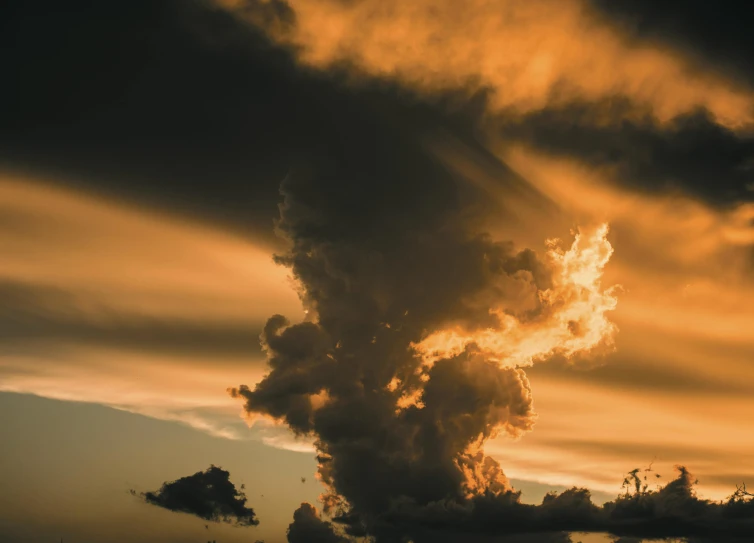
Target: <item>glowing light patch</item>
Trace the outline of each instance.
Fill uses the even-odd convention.
[[[508,367],[527,366],[556,354],[569,358],[578,353],[588,352],[600,345],[611,346],[617,328],[607,317],[607,312],[614,310],[617,304],[616,292],[618,285],[603,290],[601,283],[604,268],[613,253],[613,248],[607,239],[608,225],[603,224],[589,233],[577,232],[571,247],[566,251],[561,249],[559,240],[548,240],[547,256],[554,270],[552,287],[538,293],[544,309],[539,317],[525,322],[498,309],[490,310],[498,318],[498,325],[479,331],[469,331],[459,326],[437,331],[412,346],[423,359],[425,365],[430,366],[440,359],[456,356],[472,345],[491,360]]]

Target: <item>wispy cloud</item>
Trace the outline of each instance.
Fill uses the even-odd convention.
[[[217,436],[236,439],[246,434],[238,418],[238,408],[224,393],[228,383],[263,373],[258,336],[262,321],[273,308],[284,306],[304,316],[285,271],[272,262],[271,249],[230,233],[72,191],[5,173],[0,176],[0,244],[3,256],[0,284],[4,302],[0,315],[0,390],[35,394],[64,400],[94,402],[163,419],[176,420]]]
[[[244,10],[245,1],[219,2],[261,24],[279,41],[297,45],[302,63],[325,69],[340,69],[343,63],[353,65],[356,79],[360,73],[399,81],[406,86],[422,92],[455,89],[490,89],[492,108],[523,113],[576,100],[593,102],[624,95],[638,106],[638,114],[650,113],[662,122],[701,107],[709,109],[720,124],[730,127],[746,127],[754,121],[754,94],[745,86],[699,68],[691,57],[658,42],[641,41],[620,31],[592,9],[588,2],[577,0],[540,0],[521,2],[514,0],[477,0],[460,4],[451,0],[436,2],[367,1],[346,3],[331,0],[292,0],[287,3],[295,14],[295,25],[271,25],[268,18],[259,20],[257,11]]]

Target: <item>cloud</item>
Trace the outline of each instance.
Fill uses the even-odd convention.
[[[268,29],[277,40],[297,46],[302,63],[327,70],[351,64],[357,77],[361,72],[374,77],[396,79],[409,87],[428,94],[447,88],[489,88],[492,109],[526,113],[576,100],[597,101],[618,96],[649,109],[661,123],[699,108],[707,108],[719,124],[735,128],[751,125],[754,103],[750,87],[699,68],[692,57],[656,43],[638,41],[602,19],[588,2],[540,0],[530,2],[478,0],[462,7],[449,0],[441,2],[341,2],[330,0],[291,0],[288,4],[295,15],[295,24]]]
[[[281,315],[270,317],[261,337],[271,371],[255,387],[241,386],[230,391],[232,396],[242,399],[249,416],[265,416],[285,423],[297,434],[313,437],[318,453],[318,476],[328,489],[323,501],[327,513],[342,512],[360,519],[368,532],[379,529],[381,518],[404,511],[420,517],[446,507],[462,516],[518,498],[498,463],[484,454],[484,442],[499,434],[519,437],[531,430],[536,419],[530,383],[521,366],[548,355],[561,343],[566,356],[589,351],[608,339],[613,330],[602,313],[615,305],[598,280],[611,253],[605,228],[576,241],[569,251],[553,251],[548,259],[487,235],[482,228],[487,213],[495,213],[495,203],[486,201],[476,185],[459,181],[457,173],[439,166],[420,141],[389,131],[369,134],[369,152],[317,159],[307,168],[293,171],[280,187],[284,197],[278,228],[291,247],[276,260],[292,270],[309,317],[302,322],[293,322]],[[481,336],[499,334],[502,340],[514,326],[522,326],[522,342],[543,330],[556,329],[556,340],[522,358],[484,344]],[[431,363],[422,355],[421,342],[447,330],[462,330],[471,337],[460,346],[434,355]],[[352,134],[348,144],[356,146],[361,134]]]
[[[596,7],[614,24],[620,25],[622,29],[634,36],[673,47],[704,62],[707,68],[725,72],[751,82],[752,54],[754,50],[754,42],[744,23],[745,6],[732,0],[724,0],[718,4],[720,9],[711,9],[705,1],[695,1],[671,0],[659,3],[648,0],[589,0],[590,4]]]
[[[412,347],[430,364],[437,359],[459,354],[470,344],[474,344],[491,359],[504,364],[528,366],[539,360],[547,359],[558,353],[570,357],[576,353],[588,351],[601,344],[610,345],[617,328],[607,317],[607,312],[614,310],[617,304],[616,287],[602,290],[601,275],[614,250],[607,240],[608,229],[606,223],[587,235],[577,234],[571,247],[566,251],[559,247],[559,240],[548,240],[549,249],[547,254],[552,270],[552,286],[536,294],[546,318],[533,319],[531,323],[522,323],[520,319],[490,304],[489,312],[498,318],[498,323],[480,332],[469,332],[460,327],[434,332]]]
[[[604,284],[621,284],[620,302],[610,316],[620,329],[614,350],[598,368],[588,363],[590,371],[576,371],[561,363],[541,364],[527,370],[539,415],[536,431],[513,447],[503,438],[489,444],[486,450],[504,465],[509,477],[581,485],[612,493],[620,482],[613,476],[627,464],[648,461],[657,454],[666,471],[675,463],[693,466],[700,479],[700,492],[711,498],[724,499],[738,479],[751,477],[752,434],[749,419],[738,415],[749,411],[749,393],[754,387],[754,376],[747,361],[754,353],[754,321],[748,307],[752,302],[751,245],[744,242],[752,228],[740,220],[749,204],[714,205],[682,193],[632,189],[616,177],[612,168],[599,168],[583,160],[546,154],[533,147],[492,146],[502,159],[559,207],[560,214],[529,208],[528,230],[501,220],[491,231],[515,232],[516,238],[530,243],[552,231],[567,232],[572,223],[610,222],[610,239],[616,250],[605,270]],[[506,197],[505,191],[491,189],[490,198]]]
[[[107,195],[139,205],[175,212],[273,243],[272,222],[276,216],[279,183],[293,165],[347,145],[343,133],[368,133],[378,125],[401,124],[406,131],[420,131],[437,124],[469,127],[466,115],[451,115],[432,104],[419,102],[397,86],[376,82],[358,89],[346,88],[340,78],[300,67],[288,47],[273,43],[262,30],[244,23],[208,1],[156,0],[124,0],[89,5],[73,12],[53,0],[42,0],[34,8],[22,1],[5,2],[1,19],[6,28],[13,28],[13,43],[0,50],[0,62],[18,86],[0,88],[0,115],[5,121],[0,128],[0,166],[101,195]],[[265,9],[282,2],[256,2],[252,5],[269,27],[287,22],[286,9]],[[55,86],[55,94],[43,90]]]
[[[171,482],[165,482],[158,491],[141,493],[140,496],[146,503],[176,512],[187,513],[211,522],[223,522],[240,526],[257,526],[259,522],[253,510],[246,506],[247,499],[244,493],[238,490],[230,480],[230,473],[214,465],[207,469]]]
[[[449,502],[437,502],[428,507],[417,508],[410,505],[393,510],[382,529],[387,536],[386,541],[398,534],[410,537],[416,542],[434,541],[437,535],[442,534],[450,541],[463,537],[470,541],[505,541],[505,534],[540,534],[544,537],[557,537],[565,531],[576,532],[609,533],[628,538],[652,539],[688,538],[692,541],[704,541],[714,537],[719,541],[739,541],[749,533],[754,522],[754,501],[739,497],[731,497],[721,502],[712,502],[699,498],[694,491],[695,479],[684,467],[678,466],[678,477],[656,490],[645,489],[642,470],[635,470],[627,476],[628,485],[626,493],[600,507],[593,505],[589,490],[573,488],[559,494],[551,493],[539,505],[526,505],[519,502],[516,494],[477,496],[463,506]],[[634,477],[638,486],[633,490]]]
[[[273,264],[271,250],[240,236],[203,224],[58,187],[37,179],[0,172],[0,214],[4,226],[0,231],[4,264],[0,273],[0,292],[4,302],[0,311],[0,389],[67,400],[94,402],[167,420],[177,420],[214,435],[237,438],[248,433],[237,418],[238,407],[223,394],[229,382],[253,372],[256,359],[259,378],[263,371],[257,335],[270,311],[290,303],[294,314],[303,312],[284,270]]]
[[[288,526],[287,539],[289,543],[346,543],[348,540],[335,532],[332,524],[321,519],[315,507],[307,503],[303,503],[293,514],[294,521]]]
[[[643,112],[626,100],[611,98],[595,102],[579,102],[545,108],[516,117],[503,115],[489,128],[493,138],[504,138],[509,145],[526,145],[550,156],[582,161],[597,169],[610,170],[613,178],[627,188],[648,193],[685,193],[721,205],[752,199],[754,178],[754,136],[750,133],[738,133],[716,123],[708,111],[702,110],[685,113],[664,124],[658,123],[648,111]]]
[[[362,3],[292,2],[293,14],[274,1],[264,21],[284,46],[276,48],[256,30],[200,3],[139,2],[101,5],[91,11],[15,8],[12,22],[25,21],[28,47],[10,48],[9,66],[24,68],[3,111],[7,156],[32,158],[32,163],[89,174],[85,185],[137,196],[213,217],[236,213],[267,229],[279,181],[292,168],[282,230],[302,243],[282,261],[298,270],[311,321],[299,328],[297,302],[267,276],[266,253],[237,236],[172,220],[64,191],[15,184],[5,193],[3,247],[11,249],[3,292],[17,320],[4,323],[3,384],[7,389],[101,402],[209,428],[218,435],[236,435],[216,411],[235,413],[236,404],[215,394],[229,383],[260,380],[262,370],[247,369],[244,348],[262,314],[284,313],[264,335],[275,376],[259,387],[238,388],[250,407],[281,418],[304,435],[293,441],[271,436],[267,443],[300,448],[324,434],[323,479],[343,495],[356,496],[365,476],[378,497],[393,494],[379,469],[358,471],[359,465],[429,467],[396,492],[414,494],[426,479],[453,489],[461,503],[487,482],[507,488],[503,473],[473,450],[450,457],[476,433],[491,438],[483,452],[506,460],[506,472],[540,479],[612,485],[611,471],[581,468],[645,454],[618,440],[615,433],[645,434],[644,448],[686,443],[690,455],[700,454],[699,443],[712,438],[727,450],[699,469],[722,488],[744,462],[750,426],[738,415],[751,408],[742,396],[752,377],[748,369],[751,286],[744,281],[751,239],[749,207],[718,211],[692,199],[659,197],[657,187],[673,181],[711,200],[709,177],[732,190],[726,202],[743,196],[751,139],[738,130],[749,114],[749,87],[704,67],[684,52],[632,39],[569,2],[518,4],[510,15],[525,18],[515,29],[491,2],[470,10],[441,2],[430,18],[428,4]],[[539,295],[553,289],[553,263],[527,249],[554,235],[565,238],[571,223],[598,224],[609,221],[613,254],[603,282],[630,288],[609,318],[621,327],[620,361],[590,377],[542,368],[497,368],[477,340],[426,370],[403,349],[439,331],[460,330],[464,338],[480,338],[489,327],[505,337],[499,315],[487,314],[490,301],[533,330],[549,315]],[[643,186],[646,194],[618,191],[593,167],[570,170],[539,154],[513,164],[523,177],[487,152],[482,181],[472,169],[485,150],[468,136],[483,118],[494,135],[616,170],[623,187]],[[467,158],[467,171],[415,143],[439,126],[464,141],[456,157]],[[505,439],[529,432],[535,418],[546,428],[511,447]],[[99,55],[119,59],[125,74],[100,69]],[[341,85],[343,62],[351,63],[360,85]],[[290,37],[302,47],[303,68],[285,48]],[[372,463],[363,443],[390,452]],[[562,439],[579,431],[589,448]],[[310,32],[320,21],[344,26]],[[455,180],[470,177],[472,187],[457,188]],[[361,511],[382,508],[365,500]],[[55,78],[56,69],[79,77]],[[588,247],[605,249],[607,237]],[[516,231],[503,222],[520,218]],[[375,356],[395,361],[372,365]],[[391,434],[394,419],[403,432]]]
[[[497,436],[519,437],[530,431],[536,419],[531,382],[522,368],[506,363],[506,352],[484,344],[485,333],[502,335],[515,327],[501,323],[500,314],[517,326],[527,325],[533,337],[556,311],[549,311],[546,292],[556,292],[554,307],[566,307],[570,295],[555,288],[560,266],[505,240],[506,229],[486,230],[500,203],[481,183],[466,183],[463,175],[412,138],[388,132],[376,133],[369,141],[371,152],[358,161],[347,155],[312,161],[310,168],[292,171],[281,187],[284,199],[278,228],[292,247],[277,260],[292,269],[310,316],[302,323],[277,315],[269,320],[262,337],[271,371],[256,387],[240,386],[230,393],[243,400],[249,416],[264,415],[285,423],[296,433],[313,438],[318,451],[319,477],[325,485],[324,511],[347,521],[347,529],[364,530],[384,542],[408,535],[416,541],[434,541],[441,532],[458,536],[576,530],[651,533],[653,524],[667,524],[666,533],[703,534],[705,527],[637,517],[626,523],[593,504],[585,490],[571,490],[536,507],[521,503],[498,463],[485,454],[484,445]],[[721,239],[729,239],[725,224],[736,217],[684,200],[692,214],[679,210],[667,220],[660,220],[662,213],[673,213],[668,201],[658,199],[643,209],[638,196],[615,199],[624,206],[593,206],[613,188],[597,185],[590,191],[578,192],[552,178],[539,191],[566,210],[578,209],[594,221],[595,209],[627,223],[643,220],[641,228],[653,230],[666,244],[685,220],[708,235],[686,263],[721,249]],[[605,232],[597,230],[558,255],[570,254],[575,264],[564,275],[583,288],[573,298],[611,300],[600,280],[612,251]],[[416,347],[437,332],[464,330],[463,340],[427,360]],[[610,337],[611,327],[597,327],[595,337],[570,355],[586,354]],[[533,231],[561,230],[543,211],[530,217]],[[651,264],[671,267],[685,261],[682,249],[668,244],[675,252]],[[577,337],[579,326],[565,327]],[[575,390],[562,390],[563,395],[573,398]],[[628,503],[616,501],[616,512]],[[558,350],[544,349],[542,358]],[[742,523],[730,529],[742,533]],[[504,167],[496,172],[505,180]]]

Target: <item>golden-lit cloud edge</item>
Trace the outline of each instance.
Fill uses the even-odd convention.
[[[645,195],[619,188],[609,168],[595,168],[572,159],[555,158],[531,148],[506,144],[498,147],[498,155],[560,207],[560,214],[532,212],[530,237],[546,229],[565,229],[575,222],[607,221],[611,226],[611,238],[616,250],[605,272],[605,282],[622,285],[620,301],[611,315],[621,332],[616,337],[616,351],[599,361],[606,375],[616,372],[608,383],[587,372],[551,373],[547,367],[530,375],[539,415],[537,430],[513,445],[498,441],[487,448],[514,477],[587,486],[612,493],[620,482],[616,472],[645,465],[659,453],[658,465],[668,474],[676,462],[695,467],[702,494],[719,500],[729,495],[741,478],[754,477],[751,468],[754,428],[745,413],[752,408],[746,390],[754,390],[754,372],[749,362],[754,354],[754,315],[749,309],[754,300],[750,258],[754,229],[751,204],[744,203],[722,211],[679,193]],[[631,381],[624,380],[624,371],[633,371]],[[501,222],[500,229],[508,233],[507,225]]]
[[[219,5],[262,27],[276,41],[296,48],[301,64],[324,70],[339,69],[349,65],[356,81],[361,74],[400,82],[403,86],[424,94],[453,89],[491,90],[491,109],[517,115],[574,102],[597,102],[625,97],[637,107],[629,116],[650,114],[660,123],[705,107],[720,125],[736,130],[751,128],[754,117],[754,92],[743,84],[705,70],[690,57],[664,44],[628,37],[617,26],[611,25],[583,0],[476,0],[460,4],[451,0],[409,2],[377,0],[344,3],[333,0],[290,0],[287,4],[295,15],[295,24],[271,24],[269,18],[260,18],[257,11],[247,9],[243,0],[218,0]],[[610,123],[617,119],[605,118],[601,122]]]

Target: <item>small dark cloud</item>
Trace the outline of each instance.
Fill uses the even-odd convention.
[[[336,532],[332,523],[321,519],[315,507],[308,503],[302,503],[300,507],[293,513],[294,521],[288,526],[287,539],[289,543],[347,543],[349,540]]]
[[[237,489],[231,481],[229,472],[215,466],[211,466],[207,470],[170,482],[165,482],[158,491],[142,493],[138,496],[147,503],[172,511],[187,513],[208,521],[223,522],[240,526],[255,526],[260,523],[253,510],[246,506],[247,499],[245,494]]]

